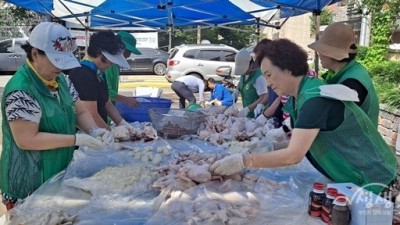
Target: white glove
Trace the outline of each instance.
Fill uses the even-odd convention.
[[[265,116],[262,112],[261,115],[256,118],[256,122],[260,124],[260,125],[264,125],[268,122],[268,118],[266,117]]]
[[[137,130],[138,129],[134,129],[136,128],[134,127],[129,123],[123,119],[121,122],[119,122],[117,126],[126,126],[126,127],[129,131],[131,135],[135,134]]]
[[[104,148],[105,146],[105,144],[101,141],[89,135],[82,133],[77,133],[79,134],[75,134],[75,145],[78,146],[84,145],[93,149],[97,149]]]
[[[272,129],[268,131],[267,131],[266,135],[266,139],[271,142],[277,141],[281,141],[285,136],[286,134],[281,126],[280,128]]]
[[[264,106],[263,104],[257,104],[257,105],[253,112],[254,112],[254,116],[255,114],[254,118],[256,118],[263,112]]]
[[[243,109],[239,111],[238,116],[239,117],[246,117],[247,115],[250,111],[248,107],[247,107],[243,108]]]
[[[111,132],[113,136],[113,138],[120,140],[130,140],[130,131],[129,129],[130,125],[119,125],[121,126],[114,127]]]
[[[286,118],[282,123],[282,125],[286,125],[289,130],[291,131],[293,129],[291,125],[291,122],[290,117]]]
[[[117,124],[117,126],[126,125],[130,125],[128,122],[123,119]]]
[[[111,132],[106,129],[102,128],[93,128],[95,129],[91,129],[90,133],[90,137],[91,136],[95,138],[100,139],[104,144],[109,145],[113,143],[114,143],[114,138]]]
[[[217,174],[224,175],[231,175],[235,173],[240,172],[243,168],[244,170],[243,155],[240,153],[236,153],[231,155],[230,155],[223,158],[215,162],[210,166],[210,170]]]

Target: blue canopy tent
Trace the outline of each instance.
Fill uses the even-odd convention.
[[[89,28],[104,27],[131,27],[142,28],[144,27],[169,30],[170,35],[172,28],[176,27],[199,26],[203,28],[215,26],[229,28],[229,25],[239,24],[250,25],[256,25],[259,33],[259,26],[267,26],[274,27],[279,29],[290,17],[310,12],[317,16],[317,30],[319,30],[319,15],[322,9],[326,6],[340,1],[341,0],[5,0],[5,1],[30,10],[44,14],[51,15],[52,17],[74,23],[79,23],[85,28],[87,36]],[[318,66],[318,55],[314,56],[316,61],[315,65]],[[284,17],[285,19],[277,24],[276,20]],[[318,32],[315,38],[318,39]]]
[[[79,23],[83,26],[92,28],[104,26],[111,27],[148,27],[160,29],[171,27],[200,26],[204,27],[213,26],[223,26],[235,24],[257,24],[262,26],[281,27],[283,23],[278,25],[269,23],[273,18],[287,18],[309,12],[320,12],[325,6],[340,1],[338,0],[78,0],[5,0],[5,1],[27,9],[52,16],[70,22]]]

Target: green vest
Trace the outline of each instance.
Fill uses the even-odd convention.
[[[108,89],[109,97],[115,106],[115,101],[117,94],[118,96],[119,82],[119,67],[117,64],[113,64],[105,71],[105,75],[107,83]]]
[[[242,101],[243,107],[246,107],[251,104],[255,102],[259,97],[255,88],[254,85],[258,77],[262,76],[262,73],[260,69],[256,69],[256,70],[249,74],[248,78],[249,79],[245,80],[245,76],[246,74],[241,76],[240,78],[239,87],[242,97]],[[254,118],[254,112],[249,112],[246,117],[250,118]]]
[[[353,60],[335,74],[332,76],[327,76],[325,80],[326,84],[341,84],[346,80],[351,78],[357,80],[367,89],[368,93],[362,105],[360,106],[369,117],[376,127],[378,126],[379,108],[379,102],[377,94],[375,88],[371,79],[367,71],[364,66],[363,66],[355,60]]]
[[[397,165],[397,160],[393,152],[388,146],[374,125],[362,109],[353,102],[348,102],[342,101],[345,105],[344,120],[342,124],[333,131],[320,131],[310,148],[309,152],[322,169],[336,182],[351,182],[377,194],[396,177]],[[319,95],[319,86],[324,85],[322,81],[305,77],[302,81],[299,88],[299,94],[297,99],[291,98],[292,103],[284,105],[291,108],[291,116],[295,124],[298,113],[304,102],[315,97],[324,97]],[[293,99],[295,102],[295,108],[293,108]]]
[[[54,175],[66,168],[73,156],[74,146],[40,151],[20,149],[16,144],[11,132],[10,127],[5,114],[5,96],[14,91],[18,90],[22,90],[28,93],[38,102],[42,112],[42,116],[39,125],[39,132],[46,132],[60,134],[74,134],[76,127],[76,110],[66,81],[63,75],[59,75],[56,79],[59,85],[58,90],[60,101],[52,95],[43,83],[26,63],[24,66],[20,67],[16,73],[10,80],[5,87],[1,103],[2,107],[2,124],[3,140],[2,144],[3,148],[0,160],[0,188],[2,192],[14,198],[22,199],[26,197],[38,188],[43,183]]]

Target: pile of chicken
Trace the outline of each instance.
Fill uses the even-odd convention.
[[[163,176],[153,183],[153,187],[160,189],[161,193],[154,204],[159,204],[156,206],[153,205],[153,209],[159,212],[162,216],[167,217],[173,221],[180,221],[184,224],[212,224],[216,222],[223,224],[243,224],[245,220],[253,218],[257,216],[260,208],[260,204],[252,192],[254,185],[260,180],[259,176],[249,174],[245,175],[240,173],[229,176],[222,176],[214,174],[208,170],[210,165],[225,156],[221,153],[185,153],[180,155],[177,159],[172,160],[169,164],[158,168]],[[204,185],[210,184],[210,181],[218,190],[207,191]],[[160,221],[153,218],[154,224]]]
[[[233,141],[248,141],[252,143],[256,143],[258,141],[262,138],[267,137],[268,139],[268,131],[275,127],[270,123],[262,124],[258,122],[253,119],[249,119],[244,117],[237,117],[239,110],[235,107],[230,107],[226,108],[220,107],[211,107],[201,111],[207,115],[206,120],[200,126],[198,132],[198,137],[203,140],[219,145]]]
[[[157,132],[149,122],[143,122],[141,123],[137,122],[133,122],[131,127],[125,126],[120,126],[113,128],[112,133],[116,141],[135,141],[143,139],[145,141],[149,141],[153,140],[158,139],[158,137]]]

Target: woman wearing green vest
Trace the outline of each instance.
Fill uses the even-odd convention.
[[[241,75],[238,87],[232,95],[234,102],[237,100],[239,93],[241,94],[242,98],[243,109],[239,112],[239,116],[244,117],[252,118],[256,118],[263,112],[264,106],[268,99],[267,92],[268,94],[266,79],[262,75],[260,70],[252,58],[250,54],[247,50],[243,49],[238,52],[235,57],[235,68],[234,75]]]
[[[329,72],[322,76],[324,80],[327,84],[342,84],[356,91],[357,91],[360,101],[355,103],[362,108],[376,126],[378,126],[379,106],[379,100],[373,83],[365,67],[355,60],[357,49],[354,43],[355,41],[355,36],[352,28],[349,26],[342,23],[333,23],[326,28],[319,40],[309,45],[309,48],[313,49],[319,54],[321,63],[324,68],[329,69]]]
[[[28,60],[13,76],[7,84],[4,90],[1,103],[2,111],[2,131],[3,137],[0,161],[0,187],[2,194],[3,202],[8,210],[12,208],[17,199],[24,199],[48,179],[66,168],[72,157],[76,145],[85,145],[95,149],[113,143],[113,136],[109,131],[97,127],[92,118],[80,101],[74,88],[61,71],[79,66],[79,63],[73,54],[76,46],[68,30],[64,27],[57,23],[43,22],[36,26],[31,33],[27,44],[22,46],[26,52]],[[83,133],[75,134],[77,126],[90,135]]]
[[[119,88],[120,72],[120,66],[116,64],[112,64],[105,72],[105,75],[107,82],[109,97],[113,104],[117,101],[122,102],[131,107],[135,107],[139,105],[135,98],[130,97],[122,95],[118,93]],[[123,55],[126,59],[132,54],[139,55],[143,54],[136,48],[136,41],[135,37],[131,34],[125,31],[119,31],[117,34],[121,39],[125,46],[125,50],[124,50]]]
[[[271,42],[263,51],[257,59],[260,63],[263,74],[267,79],[269,86],[279,95],[287,95],[291,96],[285,106],[290,113],[293,123],[292,135],[288,147],[277,151],[244,155],[240,154],[233,154],[216,162],[210,167],[215,173],[225,175],[236,173],[247,167],[264,167],[269,168],[287,166],[299,163],[306,156],[313,166],[326,176],[336,182],[351,182],[363,187],[375,193],[379,193],[396,180],[397,161],[393,151],[388,146],[381,136],[374,124],[360,107],[353,102],[358,99],[355,91],[343,85],[326,85],[318,79],[305,76],[308,69],[306,52],[297,45],[286,39],[279,39]]]

